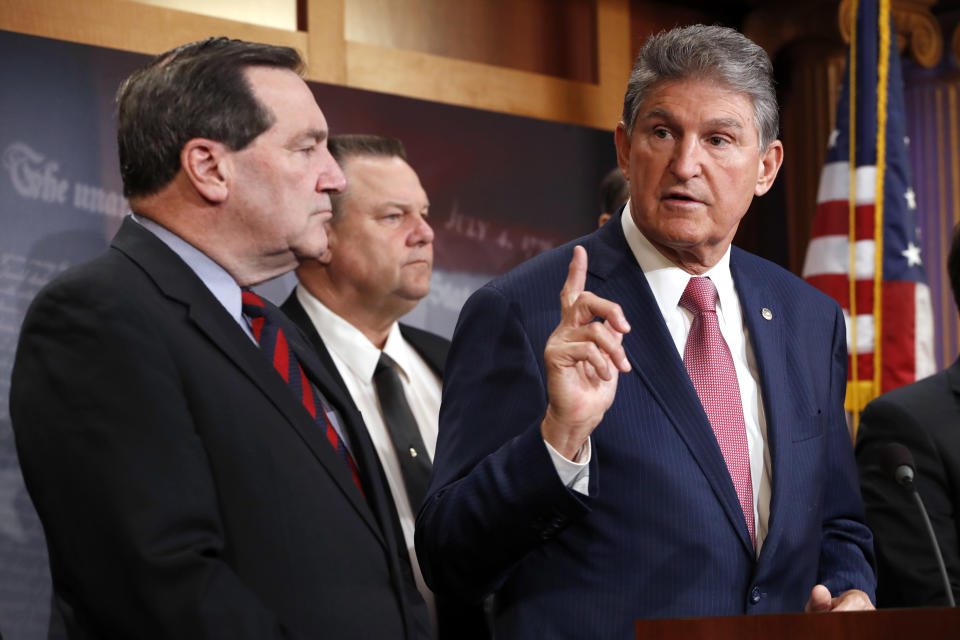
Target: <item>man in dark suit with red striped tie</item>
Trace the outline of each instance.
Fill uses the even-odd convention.
[[[58,278],[38,295],[24,321],[12,379],[11,412],[24,478],[45,529],[55,593],[72,638],[429,638],[425,606],[414,585],[377,459],[356,408],[329,391],[336,384],[297,329],[277,309],[246,290],[324,252],[331,195],[344,188],[344,176],[326,148],[327,122],[299,73],[303,63],[293,49],[221,39],[192,43],[158,56],[126,81],[118,94],[118,139],[125,192],[134,214],[123,222],[107,254]]]

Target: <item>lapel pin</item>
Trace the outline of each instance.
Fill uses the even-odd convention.
[[[766,320],[770,320],[773,318],[773,314],[771,310],[765,307],[761,309],[761,313],[762,317]]]

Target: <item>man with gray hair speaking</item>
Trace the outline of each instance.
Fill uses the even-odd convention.
[[[476,600],[495,592],[496,638],[629,638],[636,619],[871,608],[875,583],[871,534],[865,526],[843,406],[846,378],[845,324],[837,304],[783,269],[730,245],[751,200],[770,190],[783,158],[770,60],[757,45],[731,29],[698,25],[661,33],[645,43],[632,72],[615,138],[620,169],[629,177],[630,199],[621,214],[592,234],[537,257],[477,291],[463,308],[448,358],[433,481],[417,524],[417,551],[428,584]]]

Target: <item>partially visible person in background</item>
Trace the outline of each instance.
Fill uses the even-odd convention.
[[[959,358],[948,368],[932,376],[881,395],[868,404],[861,415],[856,447],[862,495],[866,506],[866,521],[874,533],[878,573],[877,604],[881,607],[945,606],[948,602],[938,565],[919,509],[908,490],[899,486],[883,463],[884,449],[891,443],[900,443],[910,450],[916,464],[914,484],[924,503],[940,546],[955,600],[960,601],[960,427],[960,362]],[[960,229],[959,225],[954,230],[951,248],[947,260],[947,270],[956,303],[960,306]]]
[[[423,580],[414,550],[414,522],[428,485],[437,436],[442,380],[449,342],[446,338],[397,322],[429,294],[433,260],[433,231],[428,221],[429,199],[399,140],[373,135],[344,135],[331,137],[328,148],[347,176],[347,189],[332,198],[333,216],[328,225],[328,249],[318,258],[305,259],[296,271],[300,283],[281,308],[302,329],[337,382],[336,395],[359,408],[385,474],[416,581],[443,639],[463,640],[486,637],[482,607],[465,608],[448,598],[435,597]]]
[[[598,227],[602,225],[614,215],[629,198],[629,185],[620,168],[615,166],[602,180],[599,188],[601,213],[598,217]]]

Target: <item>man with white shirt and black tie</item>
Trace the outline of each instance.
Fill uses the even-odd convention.
[[[430,202],[413,168],[407,163],[404,145],[395,139],[369,135],[332,136],[328,147],[347,177],[348,188],[333,199],[333,217],[328,225],[329,247],[319,259],[303,261],[297,271],[300,283],[281,308],[304,330],[330,371],[338,373],[341,390],[360,410],[384,471],[385,478],[394,499],[399,526],[406,541],[415,581],[439,623],[440,637],[463,638],[485,633],[480,607],[468,611],[442,599],[439,606],[422,579],[413,546],[414,520],[427,489],[437,435],[443,368],[450,342],[441,337],[397,322],[429,292],[433,258],[433,232],[427,220]]]

